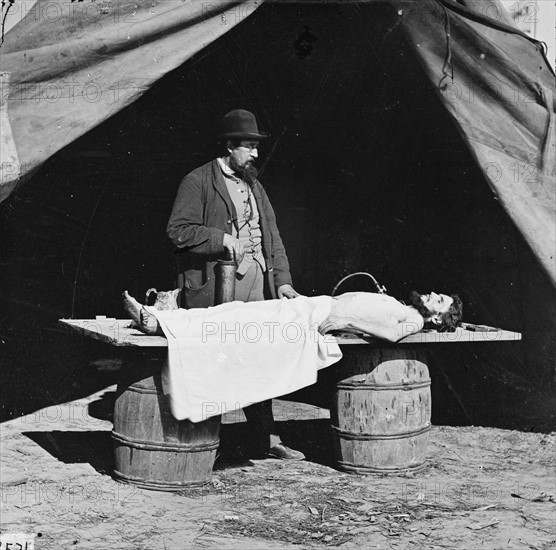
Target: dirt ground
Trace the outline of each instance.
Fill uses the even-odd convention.
[[[537,434],[477,427],[433,427],[428,450],[428,466],[418,474],[354,476],[335,470],[328,426],[328,410],[275,400],[275,415],[309,460],[292,464],[272,459],[250,460],[233,446],[246,427],[238,413],[226,416],[221,440],[232,449],[219,455],[210,485],[177,493],[147,491],[116,482],[110,475],[113,466],[110,413],[115,386],[84,399],[53,407],[1,424],[1,532],[34,534],[36,549],[150,549],[181,550],[193,548],[265,549],[337,547],[348,549],[358,548],[535,549],[556,548],[555,434]]]

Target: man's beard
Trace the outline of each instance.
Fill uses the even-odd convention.
[[[241,179],[251,186],[256,182],[258,174],[258,169],[253,165],[251,161],[246,162],[244,165],[239,165],[234,157],[230,157],[229,161],[230,167]]]
[[[422,295],[415,291],[411,291],[409,298],[409,305],[415,308],[422,317],[426,320],[431,316],[431,313],[423,303],[422,299]]]

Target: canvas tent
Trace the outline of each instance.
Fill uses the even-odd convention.
[[[296,284],[304,293],[326,293],[347,272],[370,269],[394,295],[404,295],[407,284],[465,290],[468,319],[523,331],[528,338],[523,347],[485,352],[467,349],[461,352],[461,363],[486,365],[494,384],[504,384],[521,393],[514,408],[523,404],[523,394],[541,403],[552,379],[554,308],[548,299],[554,292],[553,96],[553,76],[538,44],[512,28],[497,2],[274,2],[258,3],[199,2],[75,3],[66,18],[61,10],[69,5],[38,1],[26,17],[6,34],[2,50],[4,120],[10,121],[11,132],[2,133],[3,148],[14,156],[3,167],[3,203],[14,209],[9,221],[8,267],[11,311],[27,306],[47,318],[117,312],[114,305],[119,291],[133,283],[139,289],[169,284],[159,271],[169,253],[163,231],[179,178],[208,158],[221,114],[240,105],[257,112],[260,126],[282,137],[264,175],[286,242]],[[26,269],[33,254],[41,259],[30,275]]]
[[[19,182],[23,182],[51,155],[137,98],[160,78],[251,14],[260,2],[214,2],[173,0],[131,3],[122,1],[72,3],[48,0],[39,0],[22,20],[6,34],[2,48],[2,172],[0,200],[5,199]],[[532,246],[538,258],[556,282],[554,251],[555,196],[554,191],[554,82],[550,67],[542,56],[542,47],[512,27],[504,10],[497,2],[430,0],[424,2],[389,2],[397,10],[398,20],[447,109],[453,117],[497,196]]]

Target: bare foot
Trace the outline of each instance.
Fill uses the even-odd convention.
[[[123,295],[125,311],[130,315],[135,324],[135,328],[149,335],[163,335],[163,332],[160,327],[156,318],[146,311],[143,306],[135,298],[131,297],[127,291],[124,291]]]
[[[140,313],[142,306],[136,299],[130,296],[127,290],[122,293],[125,311],[128,313],[137,326],[141,325]]]
[[[158,322],[158,320],[143,307],[140,313],[141,323],[140,330],[147,334],[158,335],[164,335],[164,334]]]

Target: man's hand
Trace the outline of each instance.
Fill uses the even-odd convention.
[[[301,296],[298,292],[295,291],[291,285],[287,284],[283,285],[281,285],[278,289],[277,293],[279,298],[283,298],[292,299]]]
[[[223,247],[228,251],[229,259],[235,259],[239,265],[241,262],[245,253],[244,248],[240,240],[226,233],[223,239]]]

